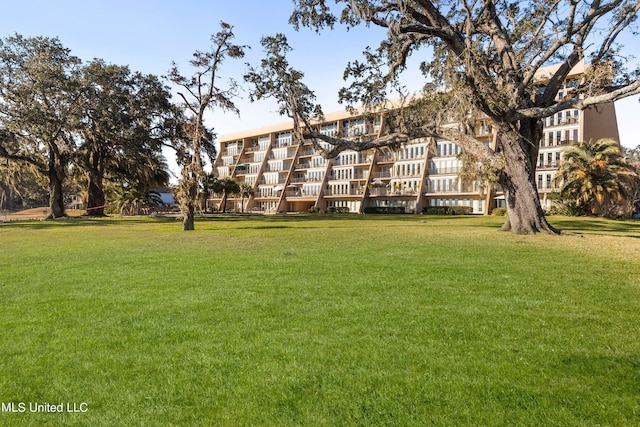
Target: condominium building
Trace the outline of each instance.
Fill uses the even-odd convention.
[[[395,150],[388,148],[343,152],[333,159],[326,159],[314,150],[311,141],[294,140],[291,122],[222,136],[220,140],[220,152],[213,166],[214,175],[220,178],[231,178],[252,188],[252,196],[245,198],[212,194],[208,205],[217,209],[224,200],[227,210],[270,213],[305,212],[314,206],[320,209],[341,208],[360,214],[368,207],[398,207],[409,213],[421,213],[425,207],[451,206],[467,206],[475,213],[482,214],[505,203],[500,191],[489,191],[480,181],[465,182],[458,177],[462,164],[459,158],[461,148],[452,141],[416,139]],[[610,103],[583,110],[565,110],[544,119],[544,136],[541,140],[536,175],[539,194],[544,208],[550,207],[549,193],[556,190],[553,179],[565,148],[573,142],[608,137],[619,141],[614,105]],[[373,136],[379,133],[381,120],[368,120],[345,111],[327,114],[320,128],[320,133],[337,137]],[[584,70],[584,64],[579,64],[572,71],[557,97],[570,96]],[[477,127],[477,138],[491,144],[494,135],[490,120],[481,120]]]

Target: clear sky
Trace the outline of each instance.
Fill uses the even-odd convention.
[[[195,49],[204,50],[208,48],[211,35],[218,31],[220,20],[233,24],[237,44],[250,45],[251,49],[243,60],[227,60],[222,69],[222,75],[242,81],[246,61],[256,65],[262,56],[260,37],[285,32],[294,51],[289,58],[291,65],[305,73],[305,82],[316,94],[326,113],[344,108],[337,103],[337,92],[343,84],[342,73],[348,61],[360,58],[360,54],[367,45],[376,46],[383,33],[377,28],[358,28],[347,33],[343,28],[335,31],[324,31],[320,36],[307,28],[297,32],[290,27],[287,21],[293,5],[291,0],[182,0],[178,2],[165,0],[22,0],[4,2],[0,11],[0,38],[17,33],[27,36],[41,36],[58,37],[64,46],[85,62],[98,57],[109,63],[129,65],[132,70],[160,75],[165,74],[173,61],[184,65],[180,68],[188,75],[189,70],[186,64]],[[249,103],[246,91],[236,104],[240,109],[240,118],[230,114],[214,114],[207,118],[219,135],[286,121],[275,113],[276,105],[270,102]],[[640,104],[637,96],[616,103],[621,143],[628,147],[640,146]],[[406,75],[405,84],[412,89],[420,88],[420,74],[415,70]],[[640,58],[640,42],[630,38],[626,49]],[[414,64],[420,63],[420,58],[413,58]]]

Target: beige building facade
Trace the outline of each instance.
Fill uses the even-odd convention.
[[[457,177],[463,164],[459,158],[461,147],[447,140],[430,141],[424,138],[414,140],[398,149],[372,149],[359,152],[346,151],[333,159],[326,159],[314,150],[311,141],[294,141],[291,122],[222,136],[220,140],[220,152],[213,166],[213,174],[219,178],[231,178],[240,184],[247,184],[254,190],[250,198],[228,197],[226,201],[227,210],[268,213],[304,212],[315,206],[320,210],[335,209],[361,214],[370,208],[391,208],[409,213],[420,213],[427,207],[465,206],[475,214],[485,214],[505,203],[499,191],[489,192],[480,181],[464,182]],[[544,209],[552,205],[548,194],[558,190],[552,182],[559,164],[563,159],[563,150],[573,142],[608,137],[619,141],[614,104],[610,103],[583,110],[565,110],[544,119],[544,136],[540,143],[536,174],[538,190]],[[369,121],[344,111],[326,114],[320,130],[324,134],[337,137],[376,136],[380,129],[380,120]],[[580,64],[569,75],[558,97],[570,96],[584,70],[584,65]],[[490,145],[493,137],[491,122],[485,120],[478,123],[476,137]],[[222,194],[211,194],[208,206],[217,210],[223,201]]]

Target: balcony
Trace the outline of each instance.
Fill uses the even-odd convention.
[[[357,189],[353,188],[348,190],[335,189],[327,188],[329,189],[325,189],[324,195],[329,197],[334,196],[362,196],[364,193],[364,189]]]
[[[384,187],[375,187],[369,190],[369,195],[372,197],[383,197],[388,196],[386,197],[399,196],[414,196],[418,194],[418,192],[412,188],[402,189],[396,189]]]
[[[300,170],[307,169],[311,168],[311,162],[302,162],[295,164],[294,167],[295,170]]]
[[[440,175],[453,174],[457,174],[460,172],[461,168],[457,166],[455,167],[429,168],[428,170],[428,174],[431,175]]]
[[[319,194],[319,191],[303,191],[289,190],[285,192],[286,199],[287,198],[317,198]]]
[[[396,158],[395,154],[391,153],[387,153],[389,154],[379,155],[376,157],[377,163],[390,163],[395,162]]]
[[[373,178],[376,179],[380,179],[391,178],[392,176],[392,174],[390,170],[388,171],[384,171],[374,172],[373,174]]]

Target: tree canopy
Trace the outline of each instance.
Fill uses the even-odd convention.
[[[39,37],[29,38],[16,35],[0,40],[0,156],[10,162],[5,167],[15,179],[4,183],[16,189],[20,186],[16,178],[34,173],[49,187],[50,218],[65,216],[64,184],[72,177],[85,182],[90,213],[101,214],[105,204],[103,179],[118,180],[121,184],[148,189],[149,184],[167,181],[166,165],[160,155],[162,144],[172,133],[170,94],[157,76],[132,73],[127,67],[109,64],[97,59],[85,65],[55,38]]]
[[[595,141],[579,142],[569,147],[564,153],[564,160],[560,165],[554,181],[562,184],[560,196],[568,199],[575,200],[576,204],[590,213],[618,214],[610,211],[617,208],[617,202],[631,197],[626,188],[631,188],[634,181],[638,178],[631,165],[625,161],[623,152],[617,142],[611,139],[602,139]]]
[[[383,145],[397,145],[421,136],[451,140],[481,161],[500,166],[499,182],[505,194],[508,214],[504,229],[517,233],[558,232],[547,223],[539,201],[535,180],[535,167],[542,130],[541,119],[568,108],[581,109],[640,93],[639,70],[623,56],[618,43],[623,35],[632,33],[640,5],[640,1],[554,1],[534,2],[477,0],[435,1],[409,0],[297,0],[290,21],[296,28],[309,27],[317,31],[330,29],[339,24],[377,26],[386,29],[386,36],[376,48],[365,47],[363,60],[355,60],[347,64],[345,75],[348,84],[340,93],[341,100],[351,106],[362,105],[388,116],[384,123],[385,131],[375,139],[357,141],[323,135],[315,130],[311,120],[316,111],[307,104],[285,103],[287,114],[303,125],[298,128],[299,137],[325,141],[334,147],[325,154],[332,157],[346,149],[363,149]],[[386,103],[392,89],[397,88],[409,56],[422,55],[421,69],[425,77],[425,91],[398,107],[389,110]],[[475,139],[473,131],[479,117],[488,117],[494,124],[496,144],[491,148]],[[571,96],[558,96],[571,71],[585,60],[589,63],[586,72],[572,89]],[[299,85],[287,81],[283,72],[276,89],[283,97],[294,98]],[[273,60],[287,52],[267,47],[267,56]],[[276,72],[278,62],[268,60],[262,64]],[[269,45],[283,45],[273,38]]]

